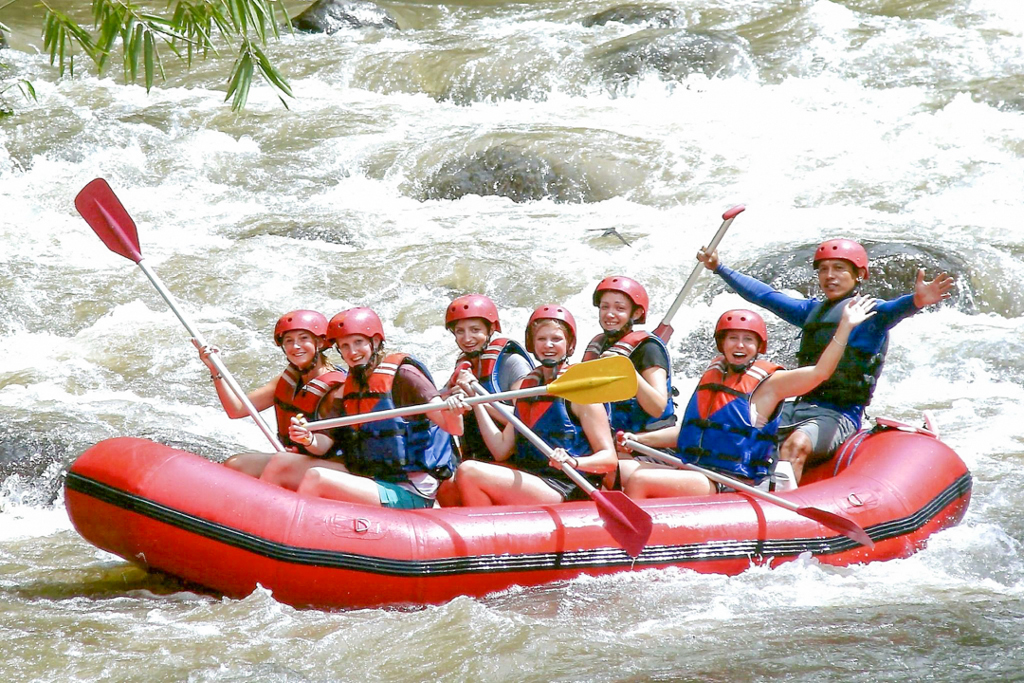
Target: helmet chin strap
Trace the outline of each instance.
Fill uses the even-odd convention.
[[[740,364],[727,363],[730,371],[736,374],[741,374],[746,372],[752,365],[756,361],[756,356],[750,360],[746,363]]]
[[[549,358],[540,360],[540,364],[544,367],[549,368],[556,368],[565,362],[566,358],[567,357],[563,357],[559,359],[551,359]]]

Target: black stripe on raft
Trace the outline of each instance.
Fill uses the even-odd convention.
[[[286,545],[194,516],[69,471],[65,483],[67,489],[189,532],[275,560],[302,565],[333,568],[383,575],[413,577],[560,569],[565,570],[626,565],[634,567],[683,564],[697,562],[733,560],[739,558],[794,556],[806,552],[816,555],[837,554],[858,547],[857,543],[843,535],[821,538],[720,541],[674,546],[648,546],[635,561],[620,548],[598,548],[585,550],[521,555],[488,555],[421,560],[401,560]],[[970,492],[972,485],[971,473],[965,473],[926,505],[908,517],[878,524],[865,529],[875,542],[900,537],[922,528],[950,504]]]

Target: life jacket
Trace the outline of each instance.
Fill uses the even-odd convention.
[[[883,366],[887,351],[889,338],[886,332],[881,347],[877,353],[866,352],[851,345],[846,348],[834,373],[800,400],[828,404],[841,408],[853,406],[866,407],[870,402]],[[852,297],[833,302],[822,301],[813,309],[802,327],[801,340],[796,359],[801,367],[815,365],[830,342],[841,319],[843,308]]]
[[[750,397],[756,388],[782,366],[758,359],[742,374],[727,374],[727,365],[723,356],[717,356],[705,371],[685,410],[677,442],[678,455],[683,461],[757,482],[767,476],[775,459],[776,437],[780,419],[781,402],[762,429],[755,428],[751,423]]]
[[[604,347],[608,333],[602,333],[594,337],[587,346],[583,356],[583,361],[598,359],[604,352],[609,351],[633,360],[643,342],[653,342],[660,353],[666,369],[666,405],[661,415],[654,417],[647,413],[640,405],[636,397],[630,399],[609,404],[609,418],[612,431],[637,432],[652,431],[675,424],[676,420],[671,375],[671,365],[668,348],[660,338],[646,331],[633,331],[628,333],[606,349]]]
[[[336,430],[335,438],[346,467],[354,474],[390,482],[407,481],[409,472],[426,472],[440,479],[449,478],[455,469],[449,436],[423,414],[400,418],[392,418],[343,427]],[[361,385],[351,372],[346,380],[341,400],[342,415],[351,415],[395,409],[392,389],[396,373],[401,365],[407,363],[417,368],[433,383],[429,370],[420,362],[407,354],[395,353],[384,357],[370,375],[366,385]]]
[[[302,373],[296,366],[289,364],[279,379],[274,391],[274,402],[279,438],[282,445],[295,447],[302,453],[309,455],[305,446],[292,441],[288,435],[291,418],[300,414],[307,416],[316,416],[318,408],[326,395],[334,388],[344,383],[347,375],[344,371],[334,369],[303,384],[301,378]]]
[[[515,414],[528,427],[552,448],[564,448],[572,457],[583,457],[591,454],[592,449],[579,421],[573,413],[568,403],[562,398],[548,394],[516,399]],[[550,467],[548,458],[525,438],[518,434],[510,463],[518,469],[551,478],[555,478],[572,483],[566,474],[559,469]],[[524,389],[543,385],[542,368],[537,368],[524,378],[520,388]],[[594,486],[599,486],[602,476],[581,472]],[[556,377],[561,375],[569,366],[565,362],[558,370]]]
[[[464,354],[460,354],[456,365],[466,362],[471,363],[471,370],[485,390],[492,394],[501,391],[499,379],[503,364],[510,355],[517,354],[526,359],[533,368],[533,362],[519,343],[504,337],[493,337],[480,355],[475,358],[469,358]],[[473,411],[463,415],[464,432],[460,439],[463,459],[474,459],[488,461],[494,460],[482,436]],[[456,371],[446,386],[450,388],[454,386]]]

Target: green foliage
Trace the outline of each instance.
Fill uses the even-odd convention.
[[[8,105],[4,95],[10,90],[16,88],[19,90],[23,98],[28,99],[37,100],[36,92],[31,82],[23,79],[12,82],[8,82],[4,79],[3,74],[8,68],[5,64],[0,63],[0,118],[12,115],[14,113],[12,108]],[[10,33],[10,29],[2,23],[0,23],[0,33]]]
[[[120,47],[125,82],[135,82],[141,72],[149,93],[157,73],[165,80],[161,51],[167,48],[190,67],[195,57],[207,58],[209,54],[219,55],[218,45],[238,44],[238,56],[230,72],[226,98],[232,100],[232,109],[239,112],[245,105],[255,71],[278,91],[282,104],[286,105],[281,95],[293,96],[289,85],[261,48],[271,38],[278,38],[279,14],[283,23],[288,24],[288,17],[281,0],[169,0],[169,18],[148,13],[132,0],[93,0],[92,10],[95,38],[67,15],[52,8],[44,0],[41,4],[46,10],[43,30],[44,48],[63,76],[66,70],[74,76],[74,48],[78,48],[96,64],[98,72],[103,73],[109,57]]]

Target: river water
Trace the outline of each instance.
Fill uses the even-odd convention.
[[[1009,680],[1024,666],[1024,443],[1024,228],[1024,5],[1006,0],[686,0],[646,6],[643,22],[594,20],[614,2],[409,2],[386,3],[404,30],[345,30],[331,36],[288,35],[269,49],[295,88],[287,110],[266,86],[254,86],[246,113],[234,115],[222,101],[228,57],[184,71],[166,55],[168,81],[152,93],[76,64],[76,78],[59,79],[40,51],[41,10],[24,1],[0,9],[13,49],[0,52],[8,77],[32,80],[39,102],[3,95],[17,113],[0,121],[0,674],[2,680],[527,680]],[[949,268],[960,282],[953,300],[901,323],[893,332],[888,364],[870,412],[919,424],[924,409],[974,473],[974,499],[962,525],[933,536],[926,550],[905,560],[839,569],[804,560],[731,578],[668,570],[575,581],[409,611],[324,612],[292,609],[261,590],[242,600],[222,599],[142,571],[84,542],[72,528],[62,505],[61,472],[91,443],[121,434],[151,438],[216,459],[264,444],[251,422],[227,419],[183,330],[136,266],[105,248],[72,207],[76,191],[98,175],[107,178],[138,224],[142,252],[245,387],[263,383],[283,366],[269,331],[282,311],[310,306],[330,315],[352,305],[371,305],[382,315],[392,347],[414,352],[443,378],[453,363],[456,347],[441,325],[444,307],[455,294],[483,290],[499,303],[507,330],[518,336],[533,306],[555,300],[575,311],[584,338],[598,330],[589,292],[608,273],[627,273],[648,285],[656,323],[694,264],[693,257],[734,203],[747,205],[721,247],[722,261],[803,293],[813,293],[807,255],[824,238],[847,235],[866,242],[877,267],[870,283],[879,296],[909,291],[916,266]],[[740,300],[706,275],[673,321],[674,376],[687,395],[709,350],[709,332],[717,315]],[[794,331],[770,319],[772,357],[791,360]],[[60,2],[84,22],[88,4]]]

